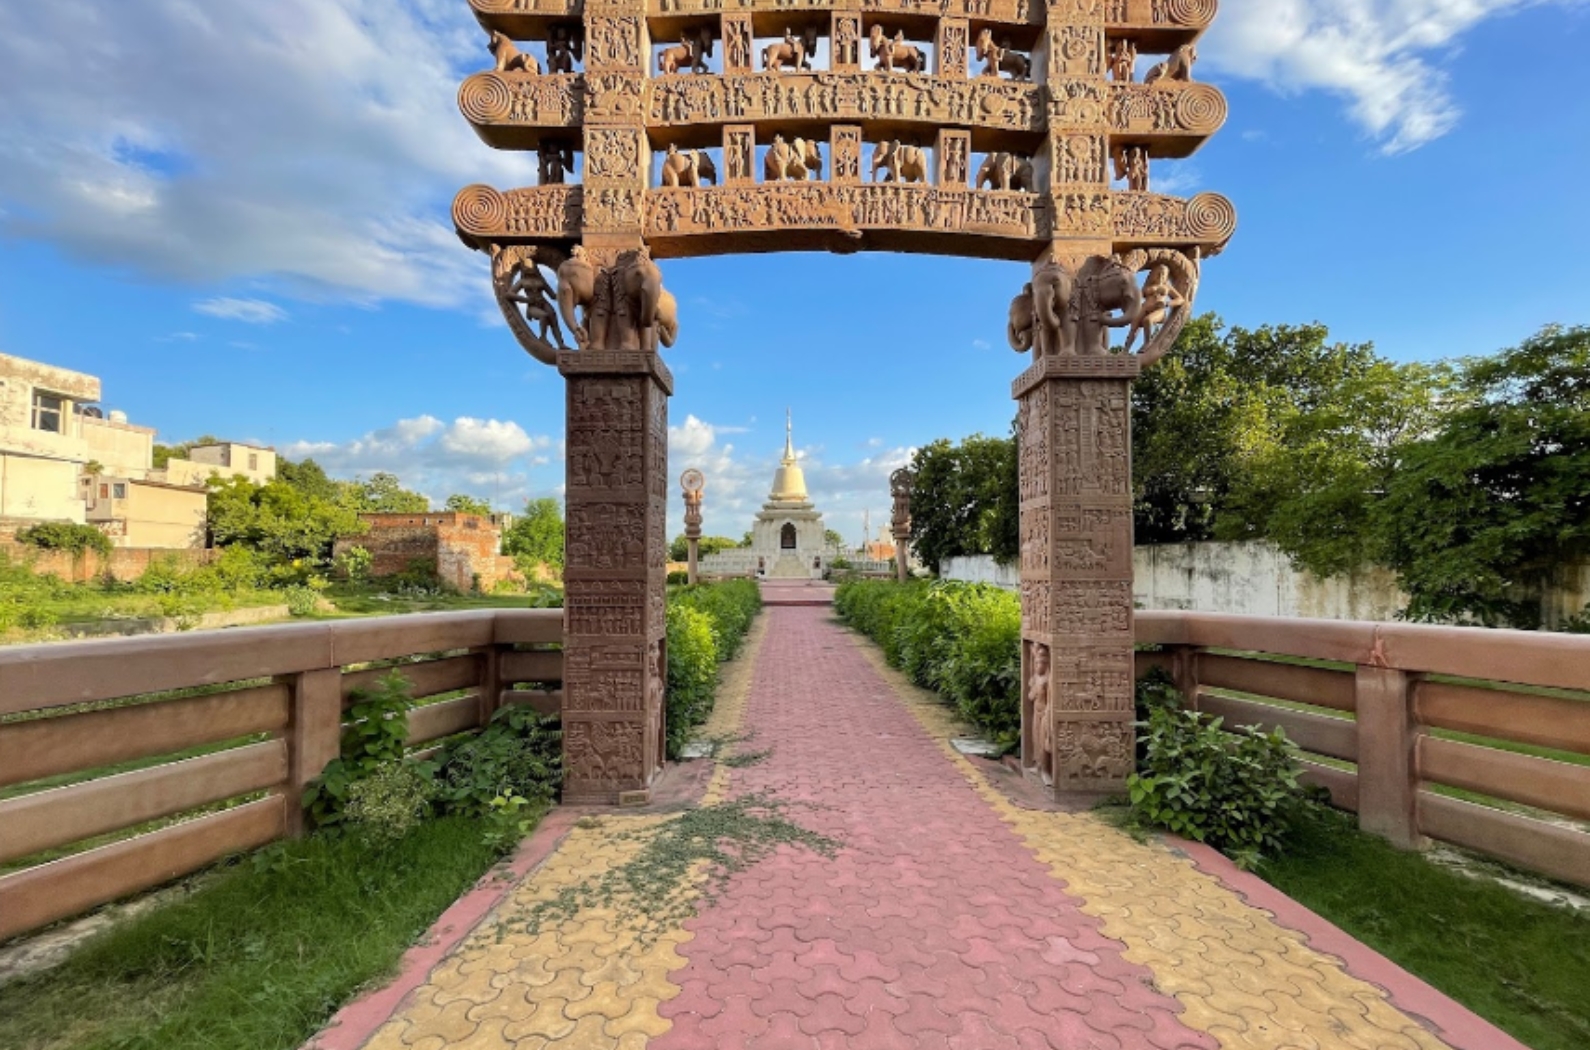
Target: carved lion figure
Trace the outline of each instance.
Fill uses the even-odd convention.
[[[1151,67],[1144,77],[1144,84],[1153,84],[1163,82],[1192,82],[1191,72],[1198,56],[1195,44],[1188,44],[1180,47],[1166,60]]]
[[[496,59],[496,71],[500,73],[520,71],[538,76],[541,72],[538,60],[533,55],[520,51],[511,39],[499,31],[492,31],[488,48]]]
[[[661,163],[660,177],[662,185],[672,187],[698,187],[706,183],[717,184],[718,174],[711,157],[700,150],[680,151],[671,143]]]
[[[873,23],[869,34],[870,54],[877,62],[876,69],[886,72],[902,71],[912,73],[926,73],[928,68],[926,55],[921,48],[905,43],[903,30],[898,31],[892,40],[888,39],[881,24]]]
[[[902,144],[899,140],[879,143],[874,149],[871,170],[872,181],[918,183],[926,181],[928,174],[928,161],[926,152],[918,146]],[[878,174],[881,167],[888,176],[880,181]]]
[[[1031,159],[1016,154],[1001,152],[988,154],[979,170],[976,182],[977,189],[1012,190],[1035,192],[1036,186]]]

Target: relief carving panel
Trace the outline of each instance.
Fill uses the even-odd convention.
[[[658,188],[646,195],[646,235],[656,236],[792,229],[916,228],[929,231],[968,232],[1023,239],[1037,239],[1048,235],[1045,209],[1041,200],[1021,192],[984,192],[916,184],[872,184],[776,183],[755,185],[696,188]]]

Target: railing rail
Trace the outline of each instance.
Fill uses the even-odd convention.
[[[1409,849],[1435,838],[1494,856],[1556,879],[1590,885],[1590,804],[1590,764],[1575,759],[1590,755],[1590,637],[1506,630],[1144,611],[1137,616],[1137,641],[1160,649],[1138,654],[1140,675],[1157,666],[1169,672],[1189,705],[1225,718],[1227,726],[1281,726],[1305,752],[1305,778],[1329,789],[1336,805],[1357,812],[1361,826]]]
[[[0,876],[0,940],[195,871],[223,857],[303,832],[302,791],[339,752],[343,717],[355,694],[395,667],[409,679],[416,705],[409,717],[409,746],[417,749],[481,727],[502,704],[525,702],[555,712],[562,678],[562,611],[554,609],[431,614],[0,649],[0,864],[17,869]]]

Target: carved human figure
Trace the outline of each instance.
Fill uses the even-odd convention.
[[[1025,81],[1031,78],[1031,62],[1029,57],[1011,49],[1008,39],[995,44],[991,29],[985,28],[978,35],[975,51],[977,58],[986,63],[980,75],[998,78],[1002,72],[1008,73],[1013,80]]]
[[[854,67],[858,62],[859,30],[857,21],[851,18],[836,19],[832,48],[833,66],[838,67]]]
[[[1118,83],[1131,83],[1134,78],[1138,52],[1136,44],[1130,40],[1122,38],[1115,40],[1111,47],[1109,57],[1109,67],[1111,79]]]
[[[729,69],[740,70],[748,69],[751,59],[751,28],[747,22],[735,22],[728,25],[725,42],[726,52],[726,64]]]
[[[1155,65],[1145,74],[1144,83],[1149,84],[1180,82],[1191,82],[1192,78],[1191,73],[1198,56],[1196,46],[1191,43],[1178,48],[1164,61]]]
[[[551,27],[547,44],[547,64],[549,72],[559,74],[570,74],[574,72],[576,60],[583,60],[583,42],[581,30],[564,25]]]
[[[1047,785],[1053,783],[1055,774],[1054,763],[1054,729],[1051,704],[1050,650],[1046,645],[1034,643],[1032,647],[1026,697],[1031,713],[1031,723],[1035,769]]]
[[[573,150],[569,146],[549,140],[543,140],[537,148],[539,185],[560,185],[564,183],[566,175],[573,170],[574,164]]]
[[[897,31],[893,40],[888,39],[881,24],[873,23],[869,33],[870,54],[876,61],[875,69],[885,72],[902,71],[912,73],[927,73],[927,56],[921,47],[905,43],[903,30]]]
[[[927,154],[922,148],[895,140],[876,144],[871,165],[871,177],[874,182],[897,182],[920,183],[926,181],[928,170]],[[878,174],[881,168],[887,176],[880,180]]]
[[[649,643],[647,651],[646,710],[648,733],[655,749],[654,759],[659,769],[664,760],[666,744],[664,737],[665,679],[660,645],[654,641]]]
[[[525,257],[520,255],[508,276],[506,296],[509,301],[519,305],[527,322],[540,324],[537,338],[545,342],[550,333],[559,350],[566,350],[553,297],[553,289],[542,273],[533,256]]]
[[[541,72],[539,64],[533,55],[521,51],[509,37],[499,31],[492,31],[488,46],[495,59],[495,67],[497,73],[520,72],[537,75]]]
[[[1036,189],[1033,167],[1030,159],[1016,154],[1001,152],[987,154],[979,170],[976,185],[978,189],[986,188],[1005,191],[1012,190],[1032,192]]]
[[[1142,303],[1135,320],[1128,330],[1123,350],[1129,353],[1138,335],[1143,335],[1145,346],[1152,337],[1156,327],[1165,323],[1175,309],[1188,305],[1187,297],[1175,286],[1168,264],[1160,263],[1152,267],[1142,292]]]
[[[1118,180],[1126,180],[1129,190],[1139,192],[1148,191],[1150,182],[1150,157],[1148,149],[1142,146],[1125,146],[1117,149],[1113,156],[1114,177]]]

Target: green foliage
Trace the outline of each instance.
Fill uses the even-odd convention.
[[[689,575],[687,571],[672,571],[667,574],[665,581],[666,586],[670,587],[679,586],[683,586],[687,584]]]
[[[435,797],[444,812],[482,818],[502,809],[494,800],[504,796],[514,796],[540,810],[551,804],[561,782],[561,734],[556,716],[542,716],[526,705],[511,705],[498,709],[482,732],[446,748],[437,758],[437,788]]]
[[[991,554],[1004,563],[1019,555],[1019,493],[1014,439],[989,438],[979,434],[967,438],[957,445],[941,439],[917,450],[912,462],[916,478],[911,504],[913,523],[913,547],[918,558],[935,574],[947,558],[966,555]]]
[[[718,679],[718,652],[711,618],[700,609],[670,602],[666,614],[667,659],[666,706],[666,747],[669,758],[676,759],[695,728],[705,722],[713,707]]]
[[[408,730],[408,711],[412,705],[409,680],[399,671],[393,670],[378,680],[374,687],[358,692],[348,712],[341,739],[340,757],[328,764],[322,774],[305,789],[303,803],[316,827],[336,825],[345,822],[353,785],[373,774],[385,764],[402,761],[405,753]]]
[[[1179,708],[1179,699],[1161,683],[1149,682],[1139,687],[1139,698],[1149,717],[1138,726],[1142,732],[1140,769],[1127,782],[1134,820],[1144,826],[1159,827],[1223,851],[1244,869],[1251,868],[1262,858],[1282,852],[1288,833],[1312,805],[1297,780],[1296,748],[1279,728],[1266,733],[1251,725],[1226,733],[1222,720]]]
[[[436,785],[428,769],[400,757],[380,764],[367,775],[349,785],[344,817],[347,824],[379,839],[390,841],[402,838],[429,816]]]
[[[80,556],[91,550],[106,557],[112,552],[113,546],[109,537],[94,526],[64,522],[44,522],[20,530],[15,534],[18,542],[43,550],[62,550]]]
[[[347,547],[341,554],[336,556],[335,567],[349,581],[357,583],[368,580],[373,564],[373,557],[369,550],[361,546]]]
[[[824,542],[826,546],[832,549],[845,549],[847,545],[842,534],[835,530],[831,529],[826,529],[824,533]]]
[[[385,472],[377,472],[368,479],[341,483],[339,487],[339,500],[345,508],[357,513],[424,513],[430,510],[429,500],[421,494],[404,489],[396,475]]]
[[[722,582],[679,588],[668,596],[671,603],[696,609],[706,614],[710,620],[719,662],[731,660],[738,654],[742,644],[762,606],[760,589],[753,580],[731,580]]]
[[[738,548],[739,544],[731,538],[719,536],[703,536],[698,541],[698,554],[703,559],[713,554],[726,550]],[[674,562],[684,562],[688,560],[688,541],[684,535],[680,534],[671,541],[667,559]]]
[[[339,483],[332,480],[314,459],[306,459],[295,463],[279,457],[277,463],[277,479],[301,492],[306,498],[336,503],[340,493]]]
[[[209,528],[215,547],[241,546],[254,551],[271,564],[289,564],[297,560],[323,564],[329,559],[332,544],[338,537],[362,535],[368,528],[358,517],[358,512],[342,503],[307,494],[302,489],[279,479],[261,486],[242,476],[210,479]]]
[[[483,842],[501,855],[512,851],[522,840],[530,835],[545,810],[545,806],[538,806],[510,790],[491,799],[489,803],[489,813],[485,816],[486,830],[483,836]]]
[[[286,588],[283,592],[290,615],[297,617],[311,616],[319,610],[320,592],[316,589],[306,585],[294,585]]]
[[[1400,464],[1377,511],[1385,557],[1412,598],[1407,615],[1419,620],[1474,621],[1491,626],[1538,627],[1538,606],[1521,592],[1549,584],[1558,569],[1590,556],[1590,327],[1563,328],[1552,325],[1514,349],[1463,364],[1458,381],[1460,400],[1433,435],[1403,446]]]
[[[561,570],[564,564],[564,524],[562,511],[556,500],[549,498],[528,500],[524,514],[516,519],[503,538],[503,552],[513,557],[522,571],[531,572],[539,565],[546,565],[555,570]]]
[[[482,839],[479,823],[457,817],[425,822],[400,839],[380,841],[366,835],[315,835],[270,846],[259,862],[231,865],[190,880],[187,889],[160,906],[121,917],[78,947],[58,965],[0,984],[0,1047],[19,1050],[295,1050],[321,1029],[338,1007],[373,982],[391,975],[401,956],[449,905],[487,871],[497,855]]]
[[[462,494],[456,494],[448,497],[444,505],[446,511],[455,513],[476,515],[486,517],[493,513],[489,502],[478,498]]]
[[[987,584],[864,581],[845,581],[836,592],[836,609],[843,620],[879,644],[888,662],[906,673],[915,683],[938,693],[955,708],[960,717],[978,727],[990,740],[1009,748],[1020,738],[1020,609],[1017,596]]]

